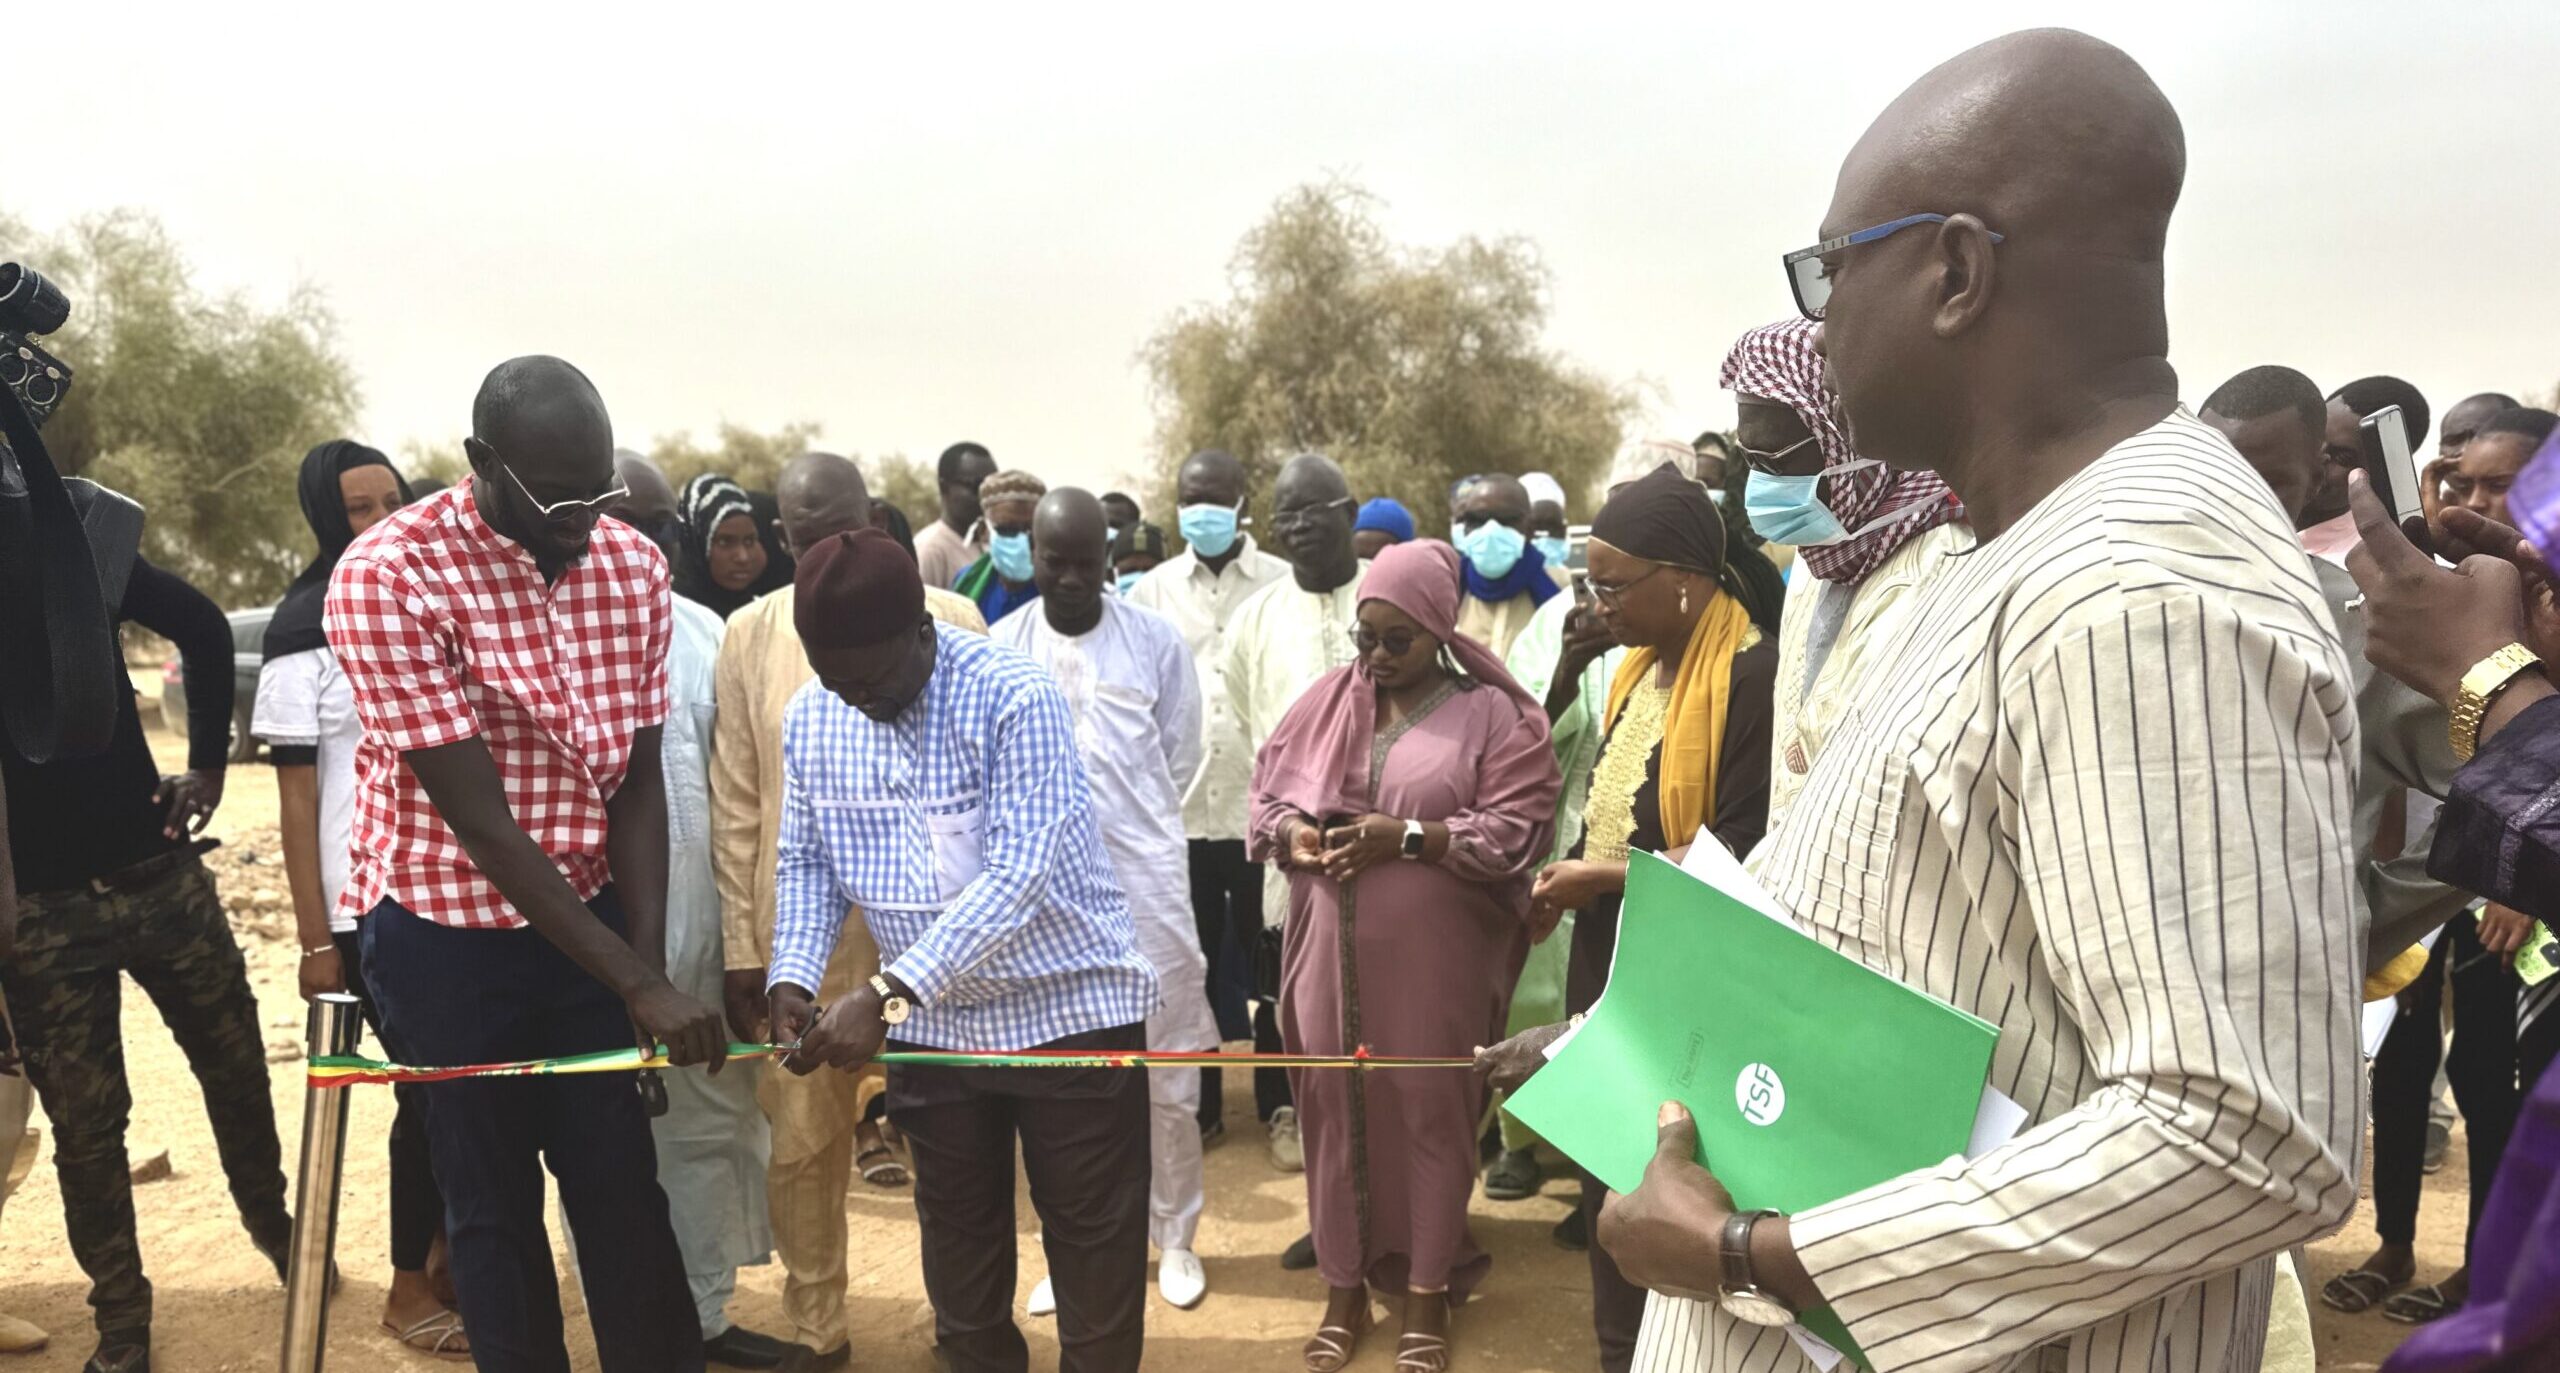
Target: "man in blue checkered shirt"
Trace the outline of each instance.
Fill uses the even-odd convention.
[[[914,563],[887,535],[865,529],[820,542],[797,565],[794,619],[816,679],[793,699],[784,718],[785,791],[768,991],[775,1043],[798,1046],[784,1062],[793,1072],[860,1069],[884,1049],[1142,1049],[1159,988],[1100,840],[1066,699],[1051,676],[1025,656],[973,636],[937,636]],[[888,1108],[913,1148],[924,1276],[942,1347],[955,1370],[1019,1373],[1029,1354],[1011,1315],[1016,1276],[1013,1155],[1018,1141],[1043,1225],[1066,1373],[1136,1370],[1142,1353],[1149,1171],[1148,1097],[1143,1072],[1110,1069],[988,1068],[892,1064]],[[861,908],[885,962],[878,976],[821,1011],[813,1002],[848,904]]]

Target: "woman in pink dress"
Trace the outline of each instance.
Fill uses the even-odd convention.
[[[1360,585],[1355,662],[1318,680],[1289,711],[1256,761],[1249,840],[1256,858],[1282,864],[1291,882],[1280,1000],[1280,1031],[1289,1053],[1454,1056],[1501,1037],[1509,996],[1531,941],[1529,879],[1549,848],[1559,780],[1542,707],[1513,682],[1494,655],[1457,634],[1459,557],[1446,543],[1422,539],[1386,549]],[[1375,1072],[1304,1070],[1291,1073],[1305,1142],[1310,1211],[1319,1267],[1331,1291],[1321,1326],[1304,1350],[1310,1373],[1337,1373],[1370,1325],[1368,1287],[1405,1299],[1398,1373],[1439,1373],[1449,1365],[1448,1317],[1490,1265],[1466,1227],[1486,1089],[1469,1071],[1406,1069]]]

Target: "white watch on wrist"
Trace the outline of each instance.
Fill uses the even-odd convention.
[[[1400,855],[1406,860],[1418,860],[1424,855],[1425,833],[1420,820],[1406,819],[1404,825]]]

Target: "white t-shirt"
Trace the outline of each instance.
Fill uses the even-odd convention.
[[[339,898],[348,882],[356,779],[355,754],[363,733],[350,686],[329,648],[317,648],[266,662],[260,673],[251,732],[271,746],[317,747],[318,776],[319,868],[333,933],[355,930],[355,919],[339,911]]]

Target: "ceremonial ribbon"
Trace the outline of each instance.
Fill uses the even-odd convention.
[[[1226,1054],[1213,1050],[1194,1051],[1034,1050],[999,1052],[908,1050],[883,1052],[871,1060],[879,1063],[982,1068],[1061,1068],[1170,1069],[1237,1064],[1255,1067],[1330,1069],[1433,1068],[1473,1067],[1472,1057],[1399,1057],[1370,1054],[1365,1047],[1350,1055]],[[325,1089],[368,1084],[432,1083],[464,1079],[639,1071],[671,1067],[662,1049],[644,1055],[637,1047],[577,1055],[503,1063],[443,1067],[416,1067],[351,1056],[317,1056],[308,1060],[308,1085]],[[726,1050],[731,1061],[770,1058],[790,1051],[789,1046],[731,1043]]]

